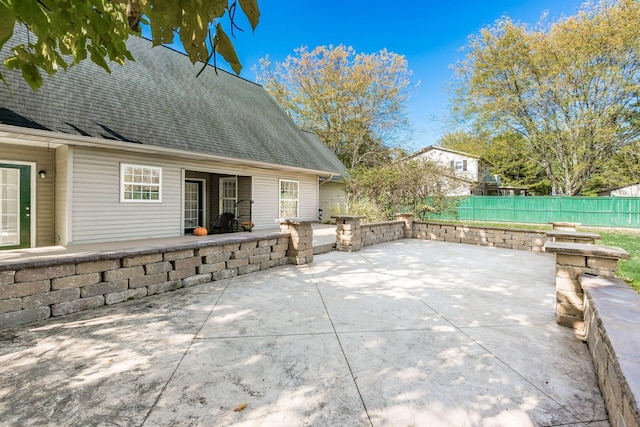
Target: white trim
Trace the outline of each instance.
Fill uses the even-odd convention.
[[[181,180],[182,184],[180,187],[181,194],[180,195],[180,203],[181,207],[180,214],[180,234],[181,236],[185,235],[185,230],[184,226],[185,218],[184,212],[185,208],[184,197],[185,191],[186,169],[182,168],[181,171]]]
[[[182,221],[183,234],[185,227],[185,217],[184,213],[185,209],[184,200],[185,189],[185,185],[187,181],[196,181],[201,183],[202,187],[202,197],[200,201],[202,209],[202,221],[205,223],[198,226],[207,228],[207,201],[206,197],[207,191],[206,185],[208,180],[201,178],[189,178],[183,175],[184,176],[182,190],[183,194],[182,199]]]
[[[66,240],[65,244],[68,245],[73,241],[73,209],[74,171],[74,146],[68,146],[67,161],[67,190],[66,197],[67,209]]]
[[[139,164],[135,164],[127,163],[120,162],[120,202],[125,203],[162,203],[162,167],[156,166],[151,166]],[[125,176],[125,168],[142,168],[152,170],[157,170],[159,175],[159,183],[157,184],[158,190],[158,199],[126,199],[124,190],[125,186],[124,176]],[[143,183],[148,186],[156,186],[156,184]]]
[[[37,163],[33,162],[12,161],[8,160],[6,161],[0,159],[0,163],[5,164],[11,164],[25,166],[30,166],[30,201],[29,205],[30,211],[30,247],[32,248],[36,247],[36,235],[37,229],[36,225],[37,219],[37,200],[36,181],[37,177],[36,173]],[[53,180],[53,177],[48,178]]]
[[[147,154],[151,153],[162,154],[167,154],[189,160],[193,158],[193,151],[162,147],[144,144],[133,144],[129,142],[116,141],[84,136],[66,134],[58,132],[24,128],[16,126],[0,124],[0,143],[25,145],[26,140],[29,144],[55,148],[56,144],[85,146],[86,147],[119,149],[125,151]],[[226,163],[226,164],[261,168],[271,170],[300,172],[314,174],[339,176],[340,174],[334,171],[325,171],[258,161],[233,158],[198,152],[198,158]]]
[[[295,200],[296,202],[296,214],[294,218],[299,218],[300,204],[300,181],[296,180],[286,179],[279,179],[278,184],[278,214],[279,218],[283,218],[282,215],[282,208],[281,204],[283,200],[281,196],[282,196],[282,183],[285,182],[296,183],[297,187],[297,196]],[[292,199],[283,199],[286,200],[294,200]],[[290,216],[286,218],[291,218]]]

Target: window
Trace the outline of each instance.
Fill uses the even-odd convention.
[[[279,209],[280,218],[298,218],[299,194],[299,181],[284,180],[280,180],[280,186]]]
[[[231,213],[235,214],[235,208],[237,200],[237,184],[236,177],[231,177],[227,178],[220,178],[220,190],[219,213]]]
[[[455,170],[458,171],[467,171],[467,160],[456,160],[455,162],[453,161],[450,162],[450,167]]]
[[[162,170],[160,167],[153,167],[125,164],[121,164],[121,201],[126,202],[161,202],[161,192]]]

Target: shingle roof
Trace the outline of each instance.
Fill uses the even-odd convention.
[[[344,173],[344,167],[331,151],[314,135],[301,131],[261,86],[221,70],[209,66],[199,77],[195,77],[202,64],[192,65],[185,55],[165,47],[151,47],[150,41],[133,37],[127,43],[136,61],[120,66],[113,62],[111,75],[87,60],[50,78],[46,77],[43,85],[35,94],[16,72],[2,71],[10,86],[10,91],[0,83],[0,124],[4,124],[182,150],[250,161],[254,161],[339,174]],[[6,43],[4,47],[14,46],[16,39],[27,39],[23,27],[16,27],[14,39]],[[1,53],[0,60],[6,59],[6,53]]]

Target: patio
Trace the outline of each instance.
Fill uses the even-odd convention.
[[[529,426],[545,425],[608,426],[607,417],[586,345],[574,337],[572,331],[555,324],[554,260],[552,255],[520,251],[409,239],[365,247],[361,252],[319,254],[311,264],[299,266],[288,265],[33,324],[0,332],[0,424],[5,425],[372,425]],[[240,404],[248,404],[242,411],[234,411]]]

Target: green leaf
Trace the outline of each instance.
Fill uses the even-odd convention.
[[[242,10],[247,17],[254,31],[257,26],[259,22],[260,14],[259,8],[256,0],[239,0],[240,5]]]
[[[239,75],[242,68],[242,65],[241,65],[231,41],[224,31],[219,23],[216,28],[216,35],[214,41],[215,46],[215,50],[228,62],[236,74]]]
[[[93,45],[88,45],[87,48],[91,54],[91,61],[95,63],[101,67],[109,73],[111,73],[110,69],[107,63],[104,58],[104,53],[101,52],[100,48]]]
[[[13,28],[14,30],[16,16],[10,8],[3,3],[0,3],[0,49],[4,44],[4,43],[10,39],[13,33]]]
[[[24,80],[29,84],[33,91],[35,91],[42,85],[43,81],[42,77],[38,69],[34,64],[30,63],[25,63],[22,67],[22,75]]]
[[[227,0],[213,0],[210,7],[212,12],[215,17],[220,17],[224,16],[227,6]]]

